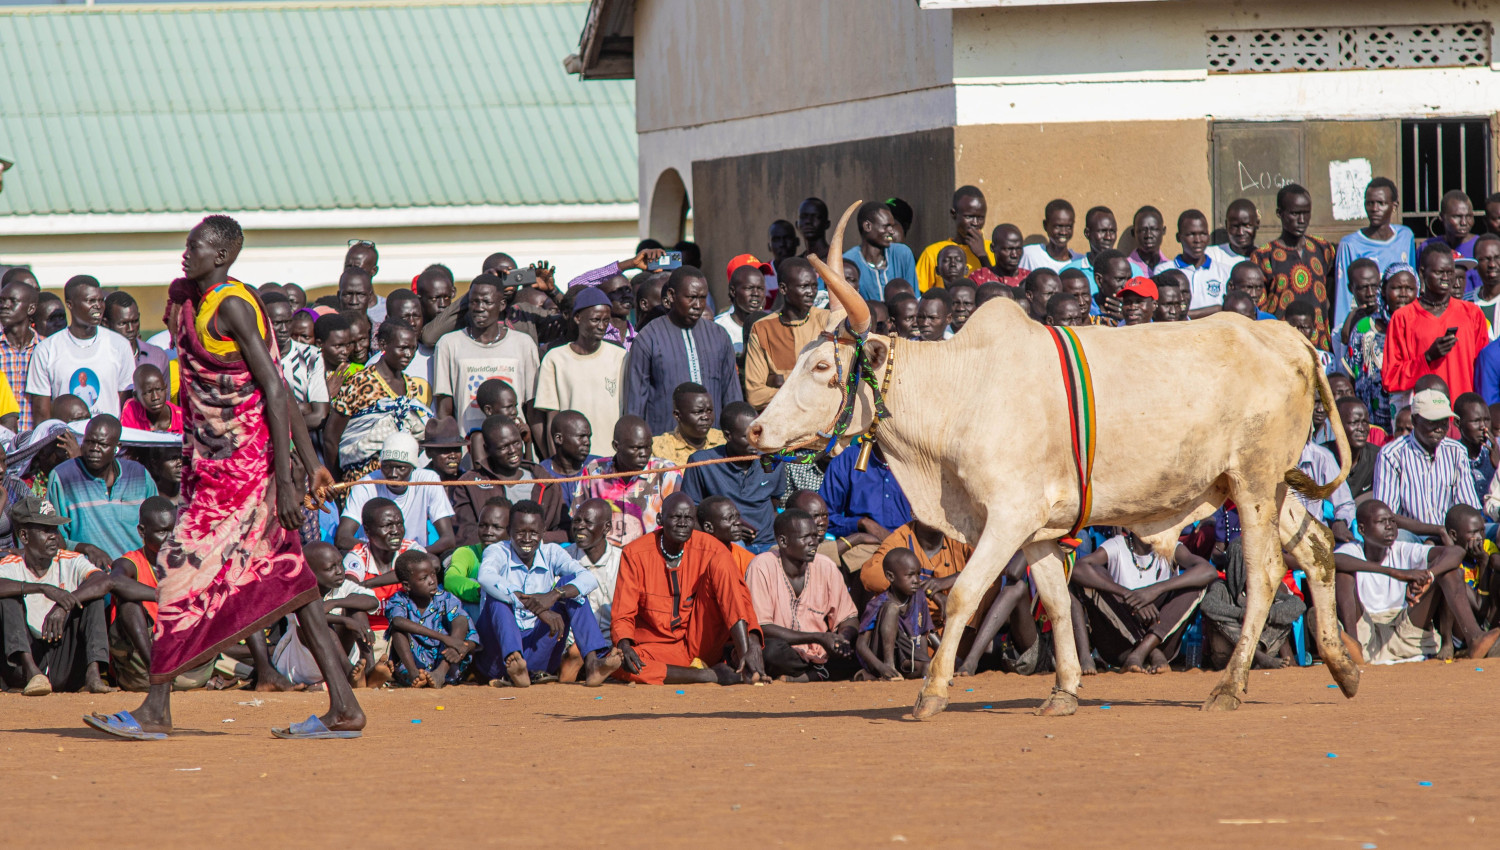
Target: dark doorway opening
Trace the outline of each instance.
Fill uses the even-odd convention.
[[[1402,160],[1401,193],[1403,223],[1412,229],[1419,241],[1442,230],[1438,218],[1442,194],[1453,189],[1463,190],[1469,197],[1476,213],[1476,233],[1482,229],[1484,202],[1491,190],[1491,152],[1490,127],[1488,119],[1462,119],[1458,120],[1410,120],[1402,122],[1401,152]]]

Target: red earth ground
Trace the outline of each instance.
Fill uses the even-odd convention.
[[[1495,721],[1500,663],[1454,661],[1367,668],[1358,697],[1346,702],[1319,667],[1253,674],[1249,699],[1236,714],[1198,712],[1215,674],[1103,675],[1085,680],[1079,714],[1068,719],[1032,716],[1051,679],[990,673],[956,682],[947,714],[919,724],[907,714],[920,683],[586,688],[553,684],[520,691],[479,687],[359,692],[371,723],[360,741],[275,741],[266,730],[325,709],[322,694],[188,693],[173,704],[180,734],[162,743],[109,740],[79,723],[82,713],[135,707],[139,694],[0,696],[0,765],[4,765],[3,847],[279,848],[284,847],[880,847],[1323,848],[1500,847],[1500,725]]]

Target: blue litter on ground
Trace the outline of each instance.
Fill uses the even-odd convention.
[[[1433,783],[1429,781],[1419,781],[1418,784],[1423,787],[1431,787]]]
[[[1335,684],[1328,684],[1326,687],[1330,689],[1336,688],[1338,686]]]
[[[680,695],[684,695],[686,691],[682,690],[678,690],[677,689],[676,694]]]
[[[419,719],[412,719],[411,722],[413,724],[420,724],[422,721]]]
[[[987,709],[991,709],[994,707],[991,705],[986,705],[982,708]]]
[[[966,689],[965,692],[970,692],[970,693],[974,691],[974,689]]]
[[[597,700],[601,700],[605,697],[601,696],[597,696],[593,699]]]
[[[1482,672],[1484,671],[1483,668],[1475,668],[1475,672]]]
[[[1101,710],[1108,710],[1112,708],[1112,706],[1107,704],[1101,706]]]
[[[1331,752],[1326,754],[1326,758],[1333,759],[1337,758],[1338,757],[1336,753],[1331,753]]]
[[[1365,843],[1361,845],[1362,850],[1377,850],[1377,845],[1373,843]]]

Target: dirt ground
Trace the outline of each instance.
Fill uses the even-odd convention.
[[[1200,713],[1214,674],[1103,675],[1085,681],[1081,710],[1072,718],[1038,718],[1030,713],[1050,687],[1050,679],[990,673],[956,683],[949,712],[923,724],[907,716],[919,683],[660,687],[540,685],[523,692],[467,686],[434,691],[359,692],[371,722],[360,741],[275,741],[266,730],[323,710],[322,694],[258,695],[242,692],[178,694],[174,707],[180,734],[167,742],[141,743],[106,739],[78,722],[82,713],[135,707],[139,695],[0,696],[0,775],[5,776],[3,846],[196,848],[325,846],[750,847],[1274,847],[1383,848],[1500,846],[1500,730],[1495,721],[1500,666],[1461,661],[1368,668],[1357,699],[1344,701],[1320,667],[1253,674],[1250,699],[1236,714]]]

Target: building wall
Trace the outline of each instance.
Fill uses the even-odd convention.
[[[703,203],[696,207],[694,226],[698,243],[703,247],[706,272],[718,303],[727,304],[725,267],[729,258],[747,252],[767,259],[766,230],[770,221],[787,215],[803,197],[815,193],[828,202],[834,220],[855,200],[881,200],[895,195],[909,201],[915,210],[915,221],[906,241],[916,249],[941,237],[952,227],[948,215],[954,166],[953,130],[945,129],[896,136],[694,162],[694,183],[703,198],[728,199],[720,203]],[[857,226],[851,223],[845,237],[845,250],[857,243]]]
[[[449,266],[461,282],[478,275],[484,257],[501,250],[511,254],[522,264],[545,260],[556,266],[560,285],[577,274],[632,255],[636,239],[636,221],[619,221],[452,227],[373,228],[357,230],[246,230],[246,246],[233,271],[236,277],[250,283],[295,282],[309,290],[337,284],[349,238],[374,240],[380,252],[379,284],[405,285],[426,266],[437,261]],[[45,288],[60,290],[67,279],[76,274],[92,274],[107,287],[129,290],[142,304],[143,327],[160,329],[167,283],[179,275],[185,232],[79,234],[0,236],[0,262],[30,265]]]

